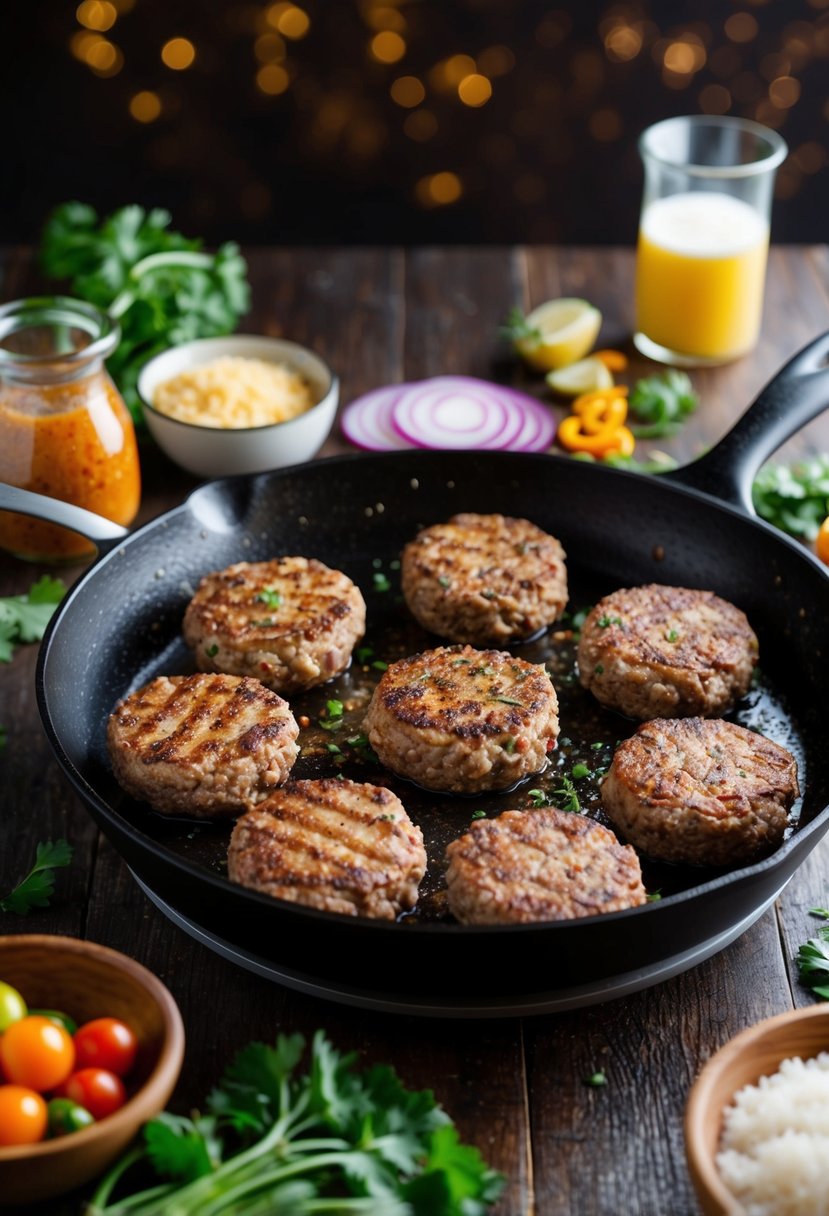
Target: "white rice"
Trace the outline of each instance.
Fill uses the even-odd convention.
[[[829,1051],[810,1059],[793,1058],[782,1061],[778,1072],[740,1090],[724,1113],[724,1126],[716,1162],[726,1186],[740,1202],[747,1216],[829,1216]]]

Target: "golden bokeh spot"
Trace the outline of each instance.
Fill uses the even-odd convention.
[[[724,24],[724,30],[729,39],[735,42],[742,43],[752,41],[758,34],[758,22],[752,14],[745,12],[737,12],[728,17]]]
[[[281,2],[270,5],[265,11],[265,19],[266,23],[283,35],[293,40],[299,40],[306,36],[310,28],[310,19],[307,13],[295,4],[288,2]]]
[[[681,75],[688,75],[701,69],[706,59],[706,51],[699,41],[682,39],[669,43],[664,52],[663,59],[664,68],[668,71]]]
[[[609,107],[598,110],[590,116],[588,123],[589,132],[594,139],[600,142],[612,142],[621,136],[623,127],[621,117],[618,111]]]
[[[726,114],[731,107],[732,101],[730,92],[725,86],[711,83],[705,86],[701,91],[699,97],[699,103],[701,111],[706,114],[719,115]]]
[[[777,109],[787,109],[795,105],[800,98],[801,90],[800,82],[792,76],[782,76],[772,81],[769,87],[769,99]]]
[[[515,67],[515,56],[508,46],[496,45],[483,50],[477,57],[477,68],[484,75],[490,77],[496,77],[507,74]]]
[[[416,198],[421,205],[428,207],[449,205],[455,202],[462,196],[462,183],[457,174],[449,171],[444,171],[423,177],[417,182],[415,189]]]
[[[389,64],[397,62],[405,55],[407,48],[405,40],[395,31],[385,30],[378,33],[370,40],[370,52],[374,59],[379,62]]]
[[[256,74],[256,85],[261,92],[270,96],[276,96],[282,94],[288,89],[290,82],[289,74],[284,67],[278,64],[268,63],[259,68]]]
[[[102,40],[100,35],[86,30],[74,32],[70,40],[70,50],[74,57],[86,63],[89,49],[96,43]]]
[[[784,124],[787,112],[775,106],[768,98],[764,98],[757,105],[754,112],[754,118],[759,122],[765,125],[776,129],[780,127]]]
[[[194,45],[189,39],[182,37],[176,37],[166,41],[161,50],[161,57],[164,65],[173,70],[185,70],[192,66],[196,56],[196,51]]]
[[[84,57],[87,64],[95,73],[103,77],[108,77],[116,75],[123,68],[124,58],[119,48],[105,38],[101,37],[88,47]]]
[[[447,91],[451,91],[456,89],[464,77],[477,72],[477,66],[475,61],[471,56],[464,54],[457,54],[439,62],[430,70],[429,77],[435,88]]]
[[[113,3],[108,0],[82,0],[76,11],[76,18],[80,24],[93,31],[104,32],[112,28],[118,18],[118,11]]]
[[[254,44],[254,52],[257,59],[262,63],[275,63],[282,62],[287,55],[285,43],[281,36],[275,33],[266,33],[257,37]]]
[[[620,23],[609,30],[604,39],[605,50],[609,58],[622,62],[629,61],[638,55],[642,47],[642,35],[640,29],[635,26]]]
[[[492,95],[492,85],[486,76],[476,73],[472,73],[461,80],[458,85],[458,96],[464,105],[474,108],[481,107],[489,101]]]
[[[416,76],[401,76],[394,80],[390,88],[391,98],[400,106],[406,108],[414,108],[421,104],[425,97],[425,89],[421,81]]]
[[[161,100],[156,92],[145,90],[134,94],[129,103],[129,112],[136,121],[146,124],[153,122],[160,116],[162,109]]]
[[[425,143],[436,134],[438,129],[438,121],[434,114],[426,109],[417,109],[408,114],[403,125],[404,135],[416,142]]]
[[[381,5],[371,7],[364,15],[365,22],[371,28],[379,31],[386,30],[392,30],[402,34],[406,29],[406,19],[400,12],[390,6]]]

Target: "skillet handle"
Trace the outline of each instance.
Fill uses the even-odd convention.
[[[704,491],[753,515],[752,482],[761,465],[788,439],[829,406],[829,333],[825,333],[796,354],[762,390],[754,402],[716,446],[694,463],[662,475],[670,480]]]
[[[95,544],[100,552],[106,552],[129,534],[127,529],[99,515],[71,504],[0,482],[0,509],[13,511],[65,527],[84,536]]]

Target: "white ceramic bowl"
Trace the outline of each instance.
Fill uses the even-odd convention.
[[[224,337],[195,340],[170,349],[148,361],[140,373],[137,387],[145,408],[145,417],[152,436],[167,456],[189,472],[206,478],[262,472],[303,462],[314,456],[330,432],[336,413],[339,390],[338,380],[328,365],[311,350],[287,340],[255,335],[232,335]],[[183,422],[159,412],[152,404],[157,385],[175,376],[224,356],[247,357],[281,364],[299,373],[311,386],[315,403],[308,411],[288,421],[252,428],[214,428]]]

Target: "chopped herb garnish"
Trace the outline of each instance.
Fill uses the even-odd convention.
[[[503,703],[507,705],[524,708],[523,704],[519,701],[515,699],[507,697],[496,696],[490,699],[496,702]]]
[[[545,792],[539,789],[531,789],[528,793],[532,806],[537,808],[549,805],[549,801]]]
[[[598,741],[594,742],[590,745],[591,750],[595,750],[597,751],[602,749],[606,745],[602,742]]]
[[[472,821],[478,820],[486,818],[486,812],[483,810],[477,810],[470,816]]]
[[[495,598],[496,592],[493,590],[488,588],[481,591],[481,596],[487,600],[491,600]]]
[[[388,663],[382,660],[374,660],[371,664],[372,669],[384,672],[388,669]]]
[[[653,892],[646,895],[646,900],[649,902],[656,902],[660,901],[662,897],[661,890],[657,890]]]
[[[373,575],[373,580],[374,590],[380,592],[386,592],[390,590],[391,584],[386,574],[380,571],[376,571]]]
[[[341,748],[336,744],[332,742],[328,742],[326,746],[327,751],[332,754],[341,754]]]
[[[326,710],[329,717],[332,718],[342,717],[344,710],[344,706],[342,701],[335,699],[329,699],[326,703]]]
[[[512,755],[516,749],[516,740],[512,737],[508,736],[502,744],[502,747],[505,752]]]
[[[576,763],[572,769],[572,777],[575,779],[583,779],[592,775],[589,767],[583,763]]]
[[[581,803],[572,781],[568,776],[561,774],[560,779],[560,785],[553,790],[551,796],[551,802],[561,810],[571,813],[581,813]]]
[[[745,779],[747,776],[746,770],[741,769],[739,771],[738,769],[738,774],[741,778]]]
[[[251,622],[254,627],[269,627],[274,625],[274,621],[272,617],[260,618]]]
[[[617,616],[613,616],[603,615],[598,619],[597,624],[599,628],[607,628],[615,624],[622,625],[622,619]]]
[[[372,566],[376,569],[382,568],[383,562],[381,558],[375,557],[372,561]]]
[[[631,424],[631,429],[637,438],[654,438],[674,435],[680,430],[688,415],[697,409],[698,397],[687,374],[674,368],[663,372],[641,379],[636,383],[629,397],[629,407],[631,415],[636,421]]]
[[[470,675],[495,675],[495,669],[488,665],[482,665],[470,669]]]
[[[574,637],[578,635],[579,631],[581,630],[590,611],[588,607],[573,614],[571,622],[574,633]]]
[[[399,559],[395,559],[389,562],[389,566],[391,570],[399,570],[401,567],[401,563]]]
[[[821,907],[816,907],[808,910],[809,914],[816,917],[826,920],[829,920],[829,909]]]
[[[205,652],[208,657],[213,657],[217,654],[219,649],[218,645],[214,643],[209,646],[205,648]]]
[[[383,821],[396,822],[396,818],[394,814],[390,813],[385,813],[378,816],[378,820]]]
[[[594,674],[599,675],[603,674],[604,670],[604,666],[601,664],[597,664],[594,668]]]
[[[572,746],[572,739],[566,736],[562,736],[558,741],[560,747],[568,747]]]
[[[674,629],[670,629],[666,631],[665,638],[670,643],[674,643],[678,640],[679,636],[678,631]]]
[[[357,649],[356,652],[357,661],[361,664],[365,664],[375,652],[372,646],[364,646]]]
[[[70,865],[73,849],[64,838],[54,842],[50,841],[42,842],[37,844],[35,863],[26,877],[14,888],[10,894],[0,900],[0,908],[3,912],[24,915],[34,907],[48,907],[54,890],[55,882],[54,870]]]
[[[364,733],[348,737],[345,741],[358,755],[362,759],[370,763],[376,764],[379,763],[379,759],[371,747],[368,738]]]
[[[451,585],[451,580],[447,576],[443,575],[438,578],[439,584],[444,588],[449,588]]]
[[[785,531],[808,541],[815,540],[821,523],[829,514],[829,454],[825,453],[790,465],[768,464],[758,474],[753,483],[753,499],[755,508],[760,516]]]
[[[602,1071],[598,1071],[585,1079],[585,1084],[591,1087],[601,1087],[606,1085],[607,1081],[606,1074]]]
[[[469,665],[470,660],[465,658],[460,658],[453,660],[452,667],[457,667],[463,665]]]
[[[255,598],[255,602],[264,603],[269,609],[275,609],[281,606],[282,602],[281,594],[273,588],[264,588]]]

